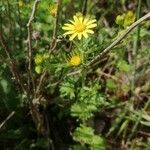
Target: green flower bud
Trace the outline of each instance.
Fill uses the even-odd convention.
[[[42,66],[39,65],[35,67],[35,71],[37,74],[41,74],[43,70]]]
[[[117,24],[121,26],[123,26],[124,21],[125,17],[125,14],[121,14],[123,15],[119,15],[117,16],[115,21],[116,23]]]

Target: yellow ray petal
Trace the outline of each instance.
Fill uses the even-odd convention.
[[[83,32],[83,36],[86,38],[88,38],[88,34],[85,32]]]
[[[67,31],[69,32],[65,32],[64,35],[73,34],[75,32],[73,31]]]
[[[89,25],[97,21],[95,20],[97,19],[93,19],[93,20],[87,22],[86,25]]]
[[[83,17],[79,17],[78,20],[79,18],[80,23],[83,23]]]
[[[74,25],[67,23],[63,25],[69,27],[74,27]]]
[[[83,22],[84,24],[88,24],[86,23],[90,20],[88,19],[90,18],[86,17]]]
[[[78,38],[80,41],[82,37],[82,33],[78,33]]]
[[[92,34],[94,34],[94,31],[93,31],[89,29],[88,28],[85,32]]]
[[[65,26],[61,28],[64,30],[73,30],[72,27],[67,27]]]
[[[79,21],[78,17],[74,15],[73,18],[76,25],[77,23],[78,25]]]
[[[96,27],[98,25],[96,24],[91,24],[86,27],[87,29]]]
[[[70,40],[72,41],[77,35],[77,33],[75,33],[71,35],[69,39]]]
[[[71,22],[74,26],[75,22],[71,20],[70,20],[68,21]]]

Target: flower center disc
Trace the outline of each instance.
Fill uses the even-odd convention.
[[[87,27],[83,24],[77,24],[75,27],[75,31],[78,32],[83,32],[86,28]]]

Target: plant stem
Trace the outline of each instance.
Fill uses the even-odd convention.
[[[136,72],[137,60],[138,51],[140,43],[140,25],[138,25],[136,29],[136,36],[134,37],[135,39],[134,38],[133,49],[133,77],[132,84],[131,88],[132,86],[132,91],[134,91],[135,86],[134,88],[135,82],[135,76]],[[141,13],[141,1],[143,0],[139,0],[138,2],[137,17],[137,21],[140,17]]]
[[[28,44],[27,42],[28,46],[28,93],[30,93],[31,88],[31,84],[32,82],[32,87],[35,92],[35,85],[32,72],[32,32],[31,30],[32,26],[32,22],[34,19],[37,6],[40,1],[41,0],[35,0],[33,5],[31,14],[29,20],[27,24],[27,28],[28,34],[27,40]]]
[[[133,106],[135,95],[134,90],[135,92],[135,77],[136,73],[137,59],[138,52],[140,41],[140,25],[138,25],[136,29],[136,34],[135,39],[133,45],[134,43],[133,48],[133,70],[132,75],[133,77],[131,83],[131,93],[132,91],[131,105]],[[133,135],[134,134],[137,127],[141,119],[141,116],[139,116],[134,126],[133,127],[132,131],[130,135],[129,139],[131,139]],[[138,4],[137,15],[137,20],[139,20],[141,13],[141,9],[142,5],[141,1],[143,0],[138,0]]]

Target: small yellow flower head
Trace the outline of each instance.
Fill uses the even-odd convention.
[[[125,17],[124,23],[124,27],[130,26],[133,22],[134,23],[136,17],[135,16],[133,12],[132,11],[128,11]]]
[[[22,0],[19,0],[18,2],[18,6],[21,7],[23,7],[24,3]]]
[[[72,40],[77,36],[80,41],[83,35],[86,38],[88,38],[88,34],[92,34],[94,33],[92,29],[91,31],[91,29],[97,26],[96,19],[92,19],[88,16],[84,16],[80,13],[77,13],[77,14],[73,16],[73,20],[70,20],[70,23],[63,24],[65,25],[61,28],[64,30],[67,30],[65,34],[64,32],[64,35],[71,35],[70,38],[70,40]]]
[[[116,24],[117,24],[125,28],[129,26],[133,23],[134,23],[136,17],[135,16],[133,12],[131,11],[126,12],[128,13],[123,13],[122,15],[118,15],[116,18],[116,22],[115,20]]]
[[[115,24],[122,25],[124,24],[125,14],[125,13],[121,15],[119,15],[117,16],[115,22],[117,23]]]
[[[57,13],[57,8],[58,8],[57,4],[51,4],[48,8],[49,13],[53,16],[55,17]]]
[[[36,65],[37,65],[41,64],[44,60],[42,55],[40,54],[36,54],[35,58],[34,59]]]
[[[81,63],[81,57],[79,55],[73,54],[73,56],[72,54],[68,60],[68,64],[71,66],[79,66]]]

